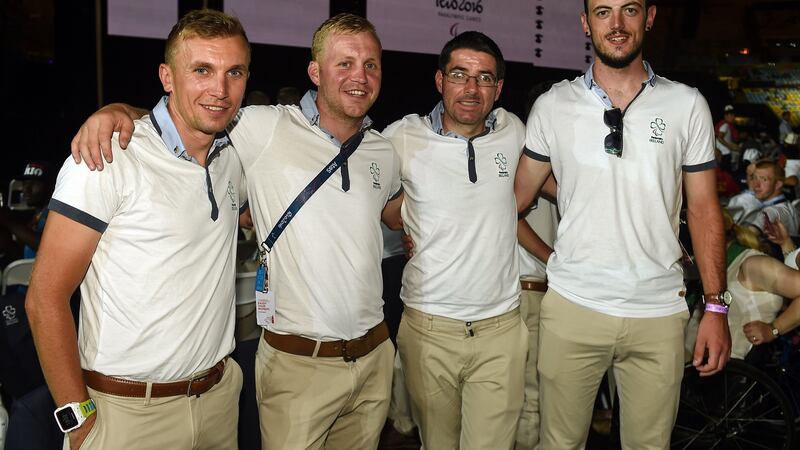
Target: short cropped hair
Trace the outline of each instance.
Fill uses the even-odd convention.
[[[761,169],[772,169],[773,172],[777,181],[785,181],[785,172],[783,168],[776,162],[772,160],[761,160],[757,162],[756,161],[755,166],[756,170]]]
[[[313,61],[319,61],[323,54],[325,44],[329,35],[334,34],[356,34],[365,32],[369,33],[374,37],[378,44],[379,48],[382,48],[381,43],[373,24],[363,17],[349,13],[341,13],[324,21],[315,32],[313,36],[311,49]]]
[[[250,45],[244,29],[240,22],[237,18],[212,9],[201,9],[191,11],[184,15],[173,27],[166,41],[164,58],[167,64],[171,64],[174,59],[179,42],[194,37],[199,37],[208,39],[241,36],[246,44],[248,56],[250,52]]]
[[[504,79],[505,71],[505,62],[501,51],[497,44],[490,38],[486,35],[477,31],[467,31],[457,35],[445,44],[439,56],[438,64],[440,70],[444,73],[450,61],[452,52],[461,49],[468,49],[489,54],[495,59],[497,71],[497,78],[500,80]]]

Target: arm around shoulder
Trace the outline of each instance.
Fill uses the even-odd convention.
[[[103,170],[104,160],[110,164],[113,160],[111,140],[114,132],[119,132],[119,143],[121,148],[125,149],[130,141],[134,127],[133,121],[147,114],[147,110],[138,108],[122,103],[114,103],[101,108],[86,120],[72,140],[71,145],[71,154],[76,163],[80,163],[82,159],[90,170]]]

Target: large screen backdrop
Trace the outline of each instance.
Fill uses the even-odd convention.
[[[579,0],[367,0],[367,16],[377,29],[385,49],[421,53],[438,54],[446,41],[461,32],[471,30],[483,31],[498,43],[506,60],[532,63],[536,66],[580,70],[585,69],[591,61],[591,44],[582,31],[579,18],[584,4]]]
[[[330,9],[329,0],[224,0],[224,11],[240,19],[251,43],[255,43],[299,47],[310,47],[313,33],[320,24],[329,17]],[[166,39],[172,27],[178,19],[178,0],[108,0],[108,35]]]
[[[581,29],[579,17],[584,2],[578,0],[366,0],[367,17],[375,24],[385,49],[417,53],[438,54],[443,44],[458,33],[469,30],[479,30],[493,38],[499,44],[507,61],[532,62],[534,66],[582,70],[591,62],[591,46]],[[330,14],[330,0],[224,0],[224,11],[240,18],[252,43],[301,47],[310,47],[311,37],[316,29]],[[108,0],[108,33],[114,35],[154,38],[165,38],[178,17],[178,2],[161,0]]]

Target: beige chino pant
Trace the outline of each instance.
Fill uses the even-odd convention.
[[[268,344],[261,336],[256,357],[256,392],[259,410],[262,450],[322,449],[343,450],[363,449],[367,450],[377,448],[381,430],[386,420],[390,397],[394,351],[393,343],[388,339],[366,355],[352,362],[346,362],[340,357],[322,357],[300,356],[279,351]]]
[[[232,358],[227,358],[222,380],[204,394],[188,397],[184,395],[149,399],[123,397],[102,393],[89,388],[89,393],[97,408],[95,423],[79,450],[114,450],[118,449],[157,450],[232,450],[238,449],[237,432],[239,412],[239,397],[242,385],[242,370]],[[69,450],[69,441],[65,438],[63,449]]]
[[[539,428],[540,424],[539,403],[539,387],[537,367],[538,355],[539,323],[540,305],[545,292],[529,290],[523,290],[520,297],[520,312],[528,331],[528,350],[525,368],[524,402],[520,416],[514,450],[534,450],[539,442]]]
[[[597,390],[604,373],[612,366],[620,399],[620,420],[622,448],[632,450],[668,449],[670,436],[676,417],[683,371],[683,332],[689,317],[688,311],[660,318],[624,318],[599,313],[570,302],[550,288],[544,297],[541,307],[538,369],[539,373],[541,424],[541,450],[584,449],[587,437]]]
[[[523,401],[524,377],[528,332],[517,309],[497,317],[468,323],[428,314],[406,307],[400,325],[397,341],[412,405],[412,415],[418,422],[424,449],[429,450],[465,449],[510,449],[514,444],[517,423]]]

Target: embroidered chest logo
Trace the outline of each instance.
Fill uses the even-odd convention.
[[[5,325],[7,326],[15,324],[19,322],[16,314],[16,310],[12,305],[7,305],[3,310],[2,314],[5,319]]]
[[[507,159],[503,153],[497,153],[494,159],[494,161],[498,167],[498,177],[509,177],[509,174],[507,170]]]
[[[381,189],[380,176],[381,170],[379,166],[376,162],[372,162],[369,171],[371,175],[372,181],[372,185],[374,189]]]
[[[651,143],[664,144],[664,140],[665,132],[667,126],[665,122],[661,117],[657,117],[650,123],[650,127],[652,132],[649,140]]]
[[[238,210],[238,204],[236,196],[236,191],[234,186],[232,182],[230,180],[228,183],[227,194],[231,202],[231,210],[235,211]]]

